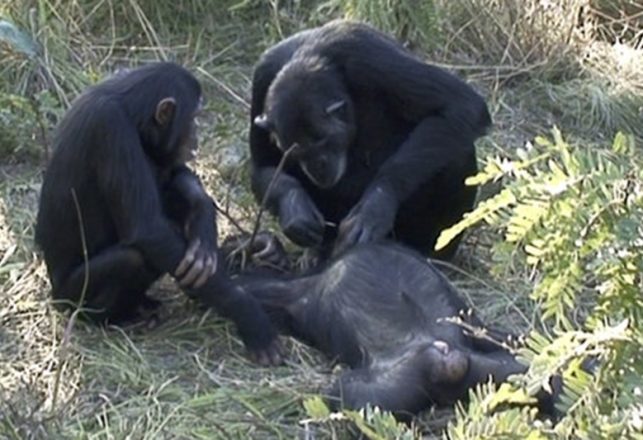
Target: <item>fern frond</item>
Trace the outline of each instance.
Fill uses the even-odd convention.
[[[507,189],[489,199],[480,203],[474,211],[464,214],[463,219],[453,226],[442,231],[438,238],[435,246],[435,250],[439,250],[445,247],[452,240],[466,229],[484,220],[491,224],[498,217],[494,215],[512,205],[516,201],[515,197],[511,191]]]

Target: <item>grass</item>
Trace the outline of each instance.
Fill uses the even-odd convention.
[[[252,66],[261,50],[280,38],[306,26],[329,19],[328,10],[341,15],[342,1],[333,1],[328,9],[316,9],[313,1],[205,0],[114,1],[108,0],[20,0],[0,6],[0,17],[11,18],[38,44],[38,55],[31,58],[0,42],[0,102],[10,99],[21,104],[20,111],[0,112],[0,122],[9,135],[0,139],[0,439],[45,438],[137,439],[286,438],[346,438],[350,430],[342,423],[310,423],[301,401],[324,390],[338,371],[317,352],[289,339],[285,341],[289,358],[285,367],[262,369],[245,359],[243,347],[229,324],[185,298],[168,278],[154,287],[154,294],[164,300],[164,320],[155,328],[138,327],[98,329],[78,322],[69,330],[67,318],[53,311],[47,301],[49,288],[45,268],[33,245],[32,238],[43,160],[47,149],[49,130],[64,108],[83,87],[115,69],[154,59],[176,59],[191,68],[202,82],[208,99],[201,132],[201,149],[196,168],[205,185],[231,218],[250,230],[257,208],[248,191],[246,169],[248,102]],[[468,77],[488,97],[496,127],[479,145],[481,159],[490,154],[508,154],[554,124],[591,146],[618,129],[628,129],[643,139],[640,109],[643,105],[642,49],[635,32],[628,31],[631,40],[619,45],[589,38],[557,38],[574,29],[569,14],[552,23],[543,22],[538,9],[511,10],[511,2],[471,0],[460,2],[436,2],[436,39],[443,43],[430,48],[432,59]],[[506,329],[523,333],[539,322],[534,306],[526,296],[529,273],[498,279],[490,275],[489,247],[497,239],[482,228],[469,233],[452,278],[467,300],[489,322],[501,323]],[[438,435],[452,413],[449,409],[428,411],[418,422],[428,437]],[[220,233],[225,237],[236,229],[224,216],[220,216]],[[353,0],[351,14],[368,14],[365,3]],[[504,16],[493,11],[509,7]]]

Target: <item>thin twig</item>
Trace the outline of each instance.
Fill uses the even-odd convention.
[[[274,173],[270,181],[266,191],[263,196],[255,222],[252,234],[249,240],[249,247],[252,247],[260,226],[261,220],[262,215],[266,207],[267,200],[274,185],[282,171],[284,167],[288,157],[293,150],[298,144],[294,143],[284,153],[279,163],[276,168]]]
[[[248,234],[250,233],[238,223],[227,211],[219,207],[218,204],[214,204],[217,211],[218,212],[222,215],[242,234]]]
[[[82,214],[75,190],[73,187],[71,192],[75,207],[78,220],[84,263],[84,275],[83,284],[79,301],[67,324],[63,333],[63,338],[60,345],[59,361],[59,365],[55,375],[52,402],[52,412],[55,412],[62,374],[66,361],[67,351],[72,331],[77,317],[81,311],[83,306],[89,281],[89,262],[84,225]]]
[[[197,67],[197,71],[215,83],[219,87],[229,94],[233,99],[241,104],[246,110],[250,108],[250,104],[241,96],[224,83],[215,77],[210,73],[201,67]]]

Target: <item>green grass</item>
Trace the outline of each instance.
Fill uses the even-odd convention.
[[[288,362],[283,368],[263,369],[249,362],[231,326],[184,297],[169,279],[159,283],[153,293],[164,300],[162,323],[155,329],[139,327],[99,329],[78,322],[70,330],[67,318],[55,312],[47,302],[49,289],[45,268],[32,243],[38,192],[50,128],[73,97],[84,87],[117,68],[153,59],[174,59],[187,65],[202,81],[207,99],[197,170],[207,188],[235,221],[250,229],[257,209],[247,187],[247,119],[252,65],[265,47],[298,29],[330,19],[310,1],[173,0],[112,2],[101,0],[17,0],[0,6],[0,17],[11,19],[38,43],[39,53],[31,58],[0,42],[0,103],[19,97],[25,112],[0,110],[0,152],[0,438],[184,439],[239,438],[347,438],[346,423],[310,423],[301,401],[325,390],[338,370],[317,352],[287,338]],[[554,123],[591,146],[618,129],[630,129],[642,139],[643,73],[641,47],[620,57],[622,50],[596,41],[573,42],[547,65],[543,64],[555,46],[541,45],[538,52],[528,52],[529,41],[539,41],[534,32],[547,33],[524,17],[513,30],[501,19],[492,22],[488,13],[473,14],[485,1],[469,0],[460,4],[439,2],[436,23],[448,43],[432,49],[432,58],[468,77],[488,97],[496,128],[479,145],[480,157],[499,152],[510,155],[536,134],[544,132]],[[469,232],[452,278],[469,303],[488,321],[520,333],[537,324],[539,318],[527,294],[530,274],[516,272],[499,280],[490,274],[489,248],[498,238],[482,228]],[[449,409],[428,411],[417,421],[428,436],[438,435],[453,413]],[[221,215],[220,230],[222,237],[235,232],[234,226]],[[559,22],[551,38],[541,39],[548,45],[565,25]],[[584,51],[593,53],[591,59],[567,57]]]

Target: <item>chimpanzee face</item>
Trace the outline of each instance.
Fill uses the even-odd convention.
[[[320,188],[330,188],[340,180],[346,171],[348,150],[354,140],[355,126],[352,100],[345,90],[340,77],[333,71],[307,71],[305,81],[298,79],[278,78],[271,87],[266,98],[265,113],[255,118],[254,124],[269,131],[274,144],[296,162],[309,179]]]
[[[173,165],[178,165],[183,164],[195,158],[198,148],[198,123],[197,119],[202,111],[203,101],[201,97],[196,107],[192,113],[183,121],[173,121],[178,117],[176,111],[176,101],[170,97],[160,101],[157,107],[155,118],[160,127],[166,134],[166,140],[171,130],[176,129],[180,130],[177,143],[173,146],[169,145],[171,158],[165,160]]]
[[[181,140],[178,151],[178,155],[177,159],[179,163],[184,163],[192,160],[196,158],[198,147],[198,138],[199,118],[202,114],[203,100],[200,98],[198,107],[194,112],[184,135]]]

